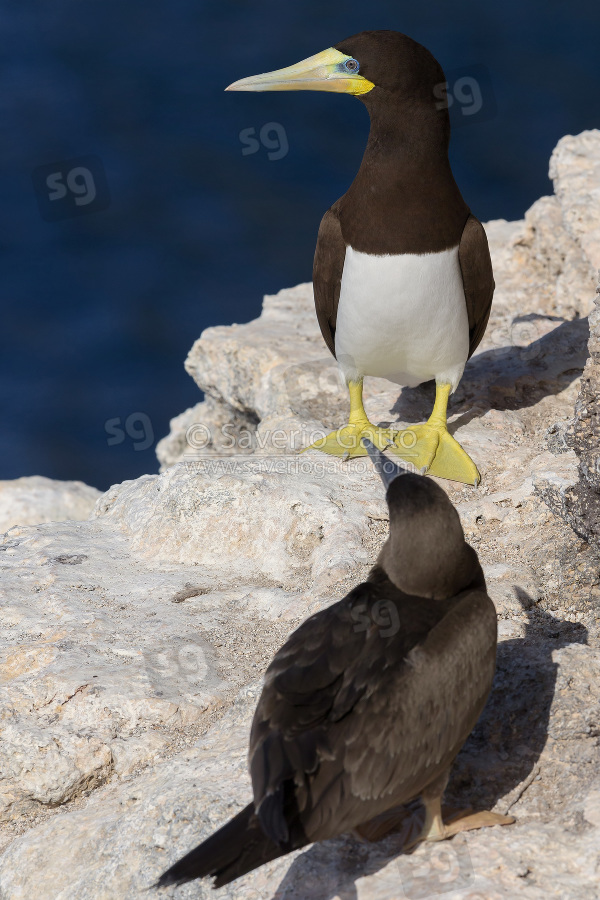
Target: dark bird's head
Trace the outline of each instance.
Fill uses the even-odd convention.
[[[409,594],[437,599],[446,599],[454,596],[471,585],[484,587],[485,583],[476,553],[466,542],[457,511],[443,490],[428,477],[411,473],[388,458],[368,441],[363,441],[385,485],[390,519],[390,534],[378,558],[378,564],[397,587]]]
[[[393,31],[365,31],[343,40],[338,44],[286,68],[237,80],[226,89],[234,91],[313,90],[346,93],[358,96],[371,111],[383,102],[387,105],[394,101],[427,110],[440,118],[447,118],[447,111],[440,102],[439,89],[445,80],[442,68],[427,49],[406,35]]]

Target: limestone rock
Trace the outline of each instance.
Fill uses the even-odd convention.
[[[203,401],[173,420],[171,433],[159,446],[164,472],[114,486],[99,499],[90,520],[13,527],[0,542],[0,896],[5,900],[122,900],[144,896],[162,870],[238,810],[250,798],[246,759],[248,730],[263,671],[283,640],[305,617],[341,597],[366,576],[388,534],[383,490],[367,459],[340,461],[297,449],[346,419],[348,398],[316,325],[310,284],[266,298],[262,316],[246,325],[208,329],[192,347],[186,366],[205,394]],[[230,899],[397,900],[447,893],[454,898],[586,898],[597,893],[600,695],[600,570],[598,549],[568,511],[573,489],[596,490],[594,455],[598,312],[586,319],[592,305],[596,219],[582,214],[595,195],[600,132],[561,141],[552,162],[556,194],[536,202],[523,221],[487,223],[497,287],[489,328],[450,404],[450,427],[478,463],[484,477],[480,488],[441,482],[458,509],[467,538],[477,550],[499,618],[498,672],[491,700],[454,767],[448,802],[512,810],[516,826],[479,832],[402,855],[393,836],[371,847],[346,836],[277,860],[223,890]],[[432,385],[400,390],[381,379],[366,379],[364,400],[373,420],[408,427],[430,413]],[[215,896],[204,883],[164,893],[177,898]]]
[[[588,344],[589,356],[583,373],[573,418],[565,425],[555,424],[554,428],[564,445],[573,449],[577,456],[579,471],[571,473],[557,492],[555,484],[540,485],[540,489],[550,506],[567,521],[583,537],[600,547],[600,410],[598,398],[600,394],[600,298],[598,293],[589,317],[590,334]],[[552,154],[550,172],[561,207],[563,222],[571,237],[581,246],[586,261],[596,268],[600,265],[600,131],[589,131],[577,136],[566,136],[560,141]]]
[[[532,610],[521,631],[500,643],[498,672],[491,701],[456,764],[448,795],[504,812],[508,807],[519,819],[515,826],[470,833],[443,845],[420,846],[412,855],[403,855],[394,836],[371,846],[347,836],[310,847],[271,863],[222,889],[219,896],[232,900],[269,900],[274,896],[292,900],[340,898],[352,895],[364,900],[435,896],[440,890],[466,900],[475,896],[541,898],[556,895],[585,900],[595,891],[597,845],[600,838],[597,767],[599,752],[593,732],[600,708],[599,652],[586,646],[584,631]],[[0,885],[6,898],[34,896],[40,900],[109,900],[141,897],[169,864],[213,831],[251,799],[246,764],[247,736],[260,685],[253,683],[244,688],[227,713],[196,745],[161,763],[147,773],[100,788],[84,808],[54,818],[13,843],[0,862]],[[214,895],[208,884],[198,883],[163,891],[165,897],[208,899]],[[64,865],[63,847],[69,847],[69,865]]]
[[[552,154],[549,173],[554,183],[554,187],[563,211],[563,220],[572,237],[582,248],[590,264],[597,270],[600,266],[600,130],[589,130],[575,136],[569,135],[563,137],[558,143]]]
[[[0,535],[15,525],[31,525],[53,521],[58,522],[69,520],[81,521],[88,518],[96,501],[101,495],[100,491],[79,481],[59,481],[40,476],[27,476],[16,479],[0,481]]]
[[[131,552],[153,562],[191,564],[200,567],[205,575],[213,579],[230,578],[284,582],[292,589],[308,569],[313,589],[318,590],[342,577],[367,558],[363,545],[368,533],[369,520],[388,517],[381,484],[368,459],[356,461],[364,477],[349,479],[341,461],[301,458],[263,461],[252,458],[241,460],[212,460],[178,464],[159,476],[148,476],[112,487],[97,504],[95,515],[106,523],[118,527],[127,537]]]
[[[110,778],[131,772],[169,746],[183,728],[206,727],[206,722],[245,679],[255,678],[255,667],[282,641],[295,617],[291,595],[282,589],[224,585],[218,589],[193,567],[143,564],[132,555],[122,534],[93,522],[13,528],[0,546],[0,822],[13,821],[78,797]]]
[[[564,431],[564,443],[575,450],[579,471],[574,471],[558,496],[553,496],[548,500],[553,509],[565,518],[578,533],[598,546],[600,545],[600,287],[595,307],[590,317],[589,357],[582,375],[580,389],[576,404],[574,417]]]
[[[185,453],[198,453],[202,458],[252,452],[256,448],[254,439],[257,423],[256,416],[249,412],[245,414],[231,407],[216,401],[207,394],[206,399],[172,419],[170,423],[170,433],[159,441],[156,448],[157,456],[161,464],[161,471],[184,458]]]

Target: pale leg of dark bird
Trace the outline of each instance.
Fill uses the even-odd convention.
[[[441,801],[449,773],[437,779],[423,791],[421,795],[425,809],[425,820],[421,832],[417,838],[404,845],[404,849],[409,850],[422,841],[439,841],[447,839],[460,832],[498,825],[507,825],[515,822],[516,818],[487,811],[473,812],[469,809],[461,811],[447,810],[447,823],[443,822]]]
[[[481,828],[513,824],[516,820],[514,816],[500,814],[485,810],[477,812],[467,811],[456,813],[447,824],[443,826],[444,830],[444,834],[442,838],[424,838],[427,840],[436,840],[448,838],[460,832],[480,829]]]
[[[446,770],[421,792],[421,799],[425,808],[425,821],[422,825],[423,810],[420,806],[415,808],[413,800],[409,806],[401,805],[393,807],[354,829],[355,836],[370,841],[378,841],[390,834],[397,834],[403,837],[402,845],[404,849],[409,849],[424,839],[435,840],[444,838],[426,837],[438,833],[442,825],[440,802],[449,777],[449,770]]]
[[[357,827],[353,831],[354,835],[360,839],[372,842],[378,841],[391,834],[397,834],[404,838],[402,844],[405,851],[411,850],[420,842],[445,840],[460,832],[498,825],[514,824],[515,818],[487,811],[474,812],[469,809],[464,810],[444,809],[446,824],[442,812],[441,800],[447,783],[449,773],[445,772],[426,788],[421,795],[425,816],[423,822],[423,809],[415,810],[403,805],[395,807]]]
[[[423,840],[441,840],[446,837],[441,812],[441,798],[446,787],[450,770],[445,770],[423,789],[420,796],[425,810],[425,819],[423,823],[423,809],[419,807],[415,809],[413,801],[410,806],[402,805],[394,807],[358,827],[354,830],[357,837],[371,841],[377,841],[390,834],[399,834],[404,837],[403,848],[408,850]]]

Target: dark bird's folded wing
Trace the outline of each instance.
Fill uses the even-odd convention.
[[[336,211],[337,203],[325,213],[321,222],[318,234],[313,267],[313,281],[315,305],[318,322],[324,339],[331,353],[335,356],[335,330],[340,289],[346,251],[346,245],[341,232],[341,225]]]
[[[374,603],[381,600],[370,584],[359,585],[345,600],[304,623],[277,654],[268,671],[252,727],[250,747],[250,763],[256,811],[266,834],[273,840],[289,847],[339,834],[420,793],[421,789],[449,766],[471,730],[487,698],[495,669],[496,617],[493,605],[485,593],[473,591],[464,594],[449,608],[420,600],[401,609],[396,635],[381,625],[381,605],[376,613]]]
[[[487,239],[484,228],[478,219],[470,215],[465,225],[459,246],[459,259],[462,275],[468,315],[470,344],[469,349],[469,358],[474,353],[484,334],[490,314],[492,299],[495,287],[491,261]]]

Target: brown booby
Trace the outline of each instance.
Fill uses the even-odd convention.
[[[254,801],[162,875],[157,886],[181,883],[212,875],[215,888],[226,884],[267,862],[306,845],[352,831],[368,839],[378,839],[393,829],[406,813],[396,809],[420,796],[425,806],[425,822],[417,840],[438,841],[461,831],[515,821],[512,817],[482,811],[463,815],[443,824],[440,803],[453,762],[480,715],[491,689],[496,663],[497,621],[476,552],[466,543],[457,512],[442,489],[434,481],[406,472],[369,443],[368,449],[387,488],[390,523],[389,537],[367,579],[340,601],[308,618],[287,640],[268,667],[251,728],[249,758]]]
[[[363,32],[290,67],[235,81],[227,91],[308,90],[343,92],[357,96],[367,107],[372,125],[359,171],[347,192],[324,214],[318,234],[313,273],[316,313],[324,340],[340,366],[351,394],[349,424],[310,446],[344,458],[363,455],[362,437],[368,437],[379,449],[387,449],[429,474],[475,485],[481,479],[477,467],[447,429],[447,402],[460,380],[465,364],[481,341],[489,317],[494,286],[490,255],[483,226],[471,213],[454,180],[448,157],[450,130],[448,110],[439,99],[439,86],[445,82],[443,69],[427,49],[404,34],[392,31]],[[364,375],[380,376],[402,385],[414,386],[435,378],[437,395],[429,421],[399,432],[374,426],[368,419],[361,399]]]

